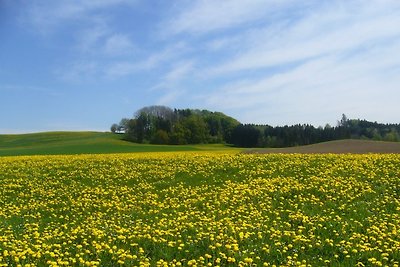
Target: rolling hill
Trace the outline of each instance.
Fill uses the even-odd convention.
[[[347,139],[345,140],[339,140],[331,141],[309,145],[303,146],[292,147],[282,148],[269,148],[253,149],[245,151],[248,153],[309,153],[313,154],[318,153],[324,154],[329,153],[340,154],[351,153],[355,154],[376,153],[400,153],[400,142],[389,142],[379,141],[363,140]]]
[[[163,145],[141,144],[134,143],[122,140],[122,135],[103,132],[43,132],[41,133],[0,135],[0,156],[35,155],[85,154],[122,153],[149,152],[188,151],[227,151],[231,150],[240,151],[244,150],[239,148],[234,148],[220,144],[210,145]],[[333,153],[337,154],[344,153],[352,153],[356,154],[371,153],[400,153],[400,142],[388,142],[350,139],[332,141],[304,146],[281,148],[263,148],[251,149],[244,151],[247,153]]]
[[[201,151],[230,150],[235,149],[230,147],[222,145],[161,145],[139,144],[129,142],[122,140],[122,135],[103,132],[41,132],[43,133],[18,134],[0,135],[0,156],[29,155],[47,155],[70,154],[90,154],[113,153],[148,152],[186,151]]]

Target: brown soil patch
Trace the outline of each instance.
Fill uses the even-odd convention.
[[[324,154],[328,153],[339,154],[350,153],[355,154],[378,153],[400,153],[400,142],[385,142],[381,141],[359,140],[355,140],[352,139],[348,140],[342,140],[332,141],[310,145],[304,146],[293,147],[283,148],[276,148],[254,149],[246,151],[246,153],[294,153],[315,154],[313,153]]]

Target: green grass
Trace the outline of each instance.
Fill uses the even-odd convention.
[[[205,145],[163,145],[137,144],[122,140],[122,135],[102,132],[45,132],[41,133],[21,134],[0,135],[0,156],[33,155],[49,155],[72,154],[95,154],[118,153],[147,152],[194,151],[218,151],[239,150],[221,144]]]

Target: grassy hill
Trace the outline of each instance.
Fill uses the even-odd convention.
[[[69,154],[91,154],[114,153],[151,152],[186,151],[242,151],[242,149],[225,146],[220,144],[212,145],[162,145],[140,144],[133,143],[122,140],[122,135],[102,132],[45,132],[41,133],[21,134],[0,135],[0,156],[29,155],[46,155]],[[363,153],[400,153],[400,143],[396,142],[387,142],[363,140],[339,140],[304,146],[284,148],[266,148],[246,150],[250,153],[354,153],[358,154]]]
[[[179,151],[201,151],[230,150],[235,149],[222,145],[179,145],[181,146],[164,145],[136,144],[122,140],[122,135],[100,132],[42,132],[44,133],[21,134],[0,135],[0,156],[27,155],[45,155],[68,154],[122,153],[137,152],[156,152]]]
[[[253,153],[323,153],[321,154],[330,153],[338,154],[351,153],[355,154],[376,153],[400,153],[400,142],[387,142],[381,141],[361,140],[348,139],[344,140],[338,140],[303,146],[292,147],[284,148],[273,148],[251,149],[246,152]]]

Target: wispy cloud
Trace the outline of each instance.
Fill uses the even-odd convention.
[[[374,1],[370,2],[356,1],[333,1],[320,4],[314,1],[308,1],[309,8],[288,21],[286,16],[275,20],[272,25],[261,25],[257,28],[247,29],[215,39],[207,44],[211,52],[224,50],[226,56],[209,65],[201,74],[204,79],[218,81],[226,77],[230,82],[215,86],[209,91],[197,93],[208,107],[236,112],[244,122],[268,122],[273,124],[305,122],[312,122],[318,125],[333,120],[342,113],[348,111],[350,115],[379,120],[380,117],[388,117],[387,113],[395,103],[388,95],[398,95],[395,88],[400,82],[399,56],[400,38],[400,30],[392,25],[400,25],[400,3],[393,1]],[[276,11],[281,14],[287,7],[283,5]],[[315,110],[319,110],[319,116],[315,116]],[[320,119],[311,119],[311,114]]]
[[[193,62],[189,61],[183,61],[185,62],[180,62],[176,64],[175,65],[165,76],[164,81],[170,83],[174,83],[181,80],[182,79],[190,73],[193,69]]]
[[[142,51],[143,56],[139,59],[123,60],[119,60],[109,65],[105,70],[107,77],[112,78],[121,77],[134,74],[138,72],[147,71],[153,70],[157,68],[161,68],[173,59],[179,58],[179,55],[183,53],[187,49],[185,43],[179,42],[174,44],[167,46],[163,49],[159,51],[155,51],[151,52]]]
[[[94,55],[97,57],[101,57],[105,56],[110,57],[114,57],[132,55],[135,51],[135,47],[134,43],[132,39],[128,34],[124,33],[120,33],[114,29],[112,29],[103,23],[102,22],[98,22],[91,27],[83,29],[77,34],[76,38],[76,52],[86,55]]]
[[[400,18],[397,13],[388,14],[387,12],[380,14],[376,12],[375,7],[361,5],[356,12],[351,8],[339,10],[314,10],[313,14],[306,17],[294,24],[290,24],[283,28],[278,32],[274,31],[272,35],[269,26],[263,34],[257,33],[258,40],[251,45],[246,50],[225,63],[215,67],[209,72],[218,75],[228,72],[269,67],[296,62],[304,60],[309,60],[317,57],[342,53],[343,55],[373,46],[383,40],[399,37],[399,30],[392,25],[400,25]],[[251,39],[256,40],[252,36]]]
[[[133,105],[150,104],[165,104],[181,107],[185,106],[207,108],[226,112],[244,122],[283,124],[310,122],[317,125],[335,122],[341,114],[380,121],[397,121],[400,75],[400,0],[333,0],[329,1],[311,0],[229,0],[225,1],[203,0],[179,0],[172,5],[164,1],[108,0],[61,0],[57,1],[31,0],[23,9],[24,32],[27,27],[34,33],[29,36],[36,44],[35,49],[48,56],[43,61],[50,75],[57,74],[41,84],[55,84],[65,89],[73,83],[74,88],[90,88],[87,82],[99,88],[121,88],[125,97],[135,100]],[[11,68],[4,67],[3,78],[11,77],[9,73],[14,65],[10,63]]]
[[[74,83],[78,83],[96,80],[101,73],[101,68],[99,63],[95,61],[87,60],[82,60],[80,61],[75,61],[65,66],[63,66],[55,70],[54,73],[63,80]]]
[[[52,1],[34,0],[30,2],[24,19],[30,26],[43,33],[52,32],[59,29],[59,27],[64,27],[66,22],[71,23],[75,23],[78,21],[90,21],[99,18],[99,16],[107,16],[102,13],[96,13],[105,9],[120,5],[122,4],[129,5],[135,4],[136,1],[126,0],[93,0],[89,1],[81,0],[75,0],[71,1],[65,0]]]
[[[76,52],[83,53],[88,54],[86,53],[91,53],[100,52],[102,46],[104,46],[104,43],[108,36],[112,35],[112,30],[101,20],[96,20],[89,26],[84,27],[73,36],[72,36],[75,40],[76,43],[74,47]]]
[[[192,79],[193,75],[192,73],[195,69],[195,64],[191,61],[183,61],[174,64],[168,72],[161,78],[157,84],[150,89],[152,91],[158,90],[162,96],[157,99],[157,104],[162,105],[169,105],[178,102],[180,98],[184,96],[187,89],[183,88],[188,79]]]
[[[135,50],[135,46],[127,34],[114,34],[106,39],[104,47],[104,52],[108,55],[114,56],[115,55],[127,55],[132,54]]]
[[[192,5],[181,10],[181,13],[177,16],[173,18],[166,24],[169,29],[169,33],[176,34],[182,33],[197,34],[202,34],[238,26],[252,22],[256,22],[264,18],[271,16],[276,16],[281,9],[282,6],[289,7],[294,9],[299,7],[299,1],[287,0],[254,0],[244,1],[240,0],[222,1],[203,0],[201,1],[194,1],[188,2]]]
[[[256,122],[261,123],[266,121],[272,124],[292,123],[309,122],[320,125],[326,122],[334,122],[343,111],[354,117],[359,117],[377,120],[384,117],[397,121],[392,109],[397,105],[392,96],[397,95],[397,87],[400,82],[399,73],[400,75],[398,48],[400,44],[400,39],[389,46],[383,51],[377,48],[346,58],[337,57],[333,55],[312,60],[284,72],[274,74],[266,78],[243,81],[228,84],[205,96],[204,100],[208,106],[221,108],[229,110],[242,110],[241,118],[246,122]],[[320,116],[314,116],[317,110]]]
[[[157,99],[156,104],[159,105],[170,105],[174,103],[176,103],[177,100],[184,95],[184,91],[180,89],[172,89],[174,90],[170,90]]]
[[[22,19],[27,27],[32,31],[41,33],[45,42],[52,42],[57,36],[62,35],[67,39],[70,44],[66,53],[73,55],[56,67],[54,73],[65,81],[80,82],[103,75],[110,64],[107,60],[121,60],[122,56],[129,56],[133,54],[135,50],[135,45],[133,39],[129,33],[120,31],[112,22],[116,19],[114,13],[108,12],[114,8],[119,8],[125,6],[132,8],[136,5],[136,1],[123,0],[96,0],[92,1],[76,0],[73,1],[63,0],[51,2],[39,0],[35,0],[30,2]]]

